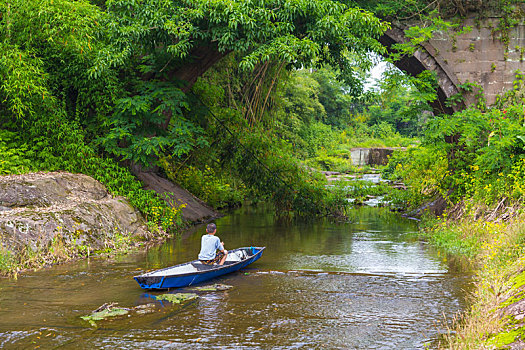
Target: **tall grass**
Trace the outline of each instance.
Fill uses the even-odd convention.
[[[521,299],[519,291],[525,283],[525,256],[525,215],[522,214],[507,222],[497,218],[493,221],[486,221],[482,219],[475,219],[468,216],[460,221],[442,219],[426,226],[425,235],[434,243],[449,252],[466,256],[475,264],[474,291],[471,296],[471,309],[462,317],[456,319],[453,326],[445,337],[445,341],[439,348],[444,349],[493,349],[503,347],[516,340],[520,334],[525,334],[525,328],[518,332],[513,324],[513,317],[503,317],[504,301],[512,297],[516,300]]]

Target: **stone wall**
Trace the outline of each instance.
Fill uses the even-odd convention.
[[[467,81],[480,84],[483,88],[485,96],[489,105],[493,104],[497,96],[513,88],[513,83],[517,69],[525,72],[524,52],[525,48],[525,27],[523,23],[508,30],[509,41],[507,45],[500,39],[502,32],[496,31],[500,18],[489,18],[479,21],[471,17],[463,21],[463,26],[470,26],[472,30],[457,36],[453,32],[445,33],[434,33],[433,39],[429,43],[434,50],[433,54],[442,57],[445,62],[461,84]],[[475,103],[474,96],[470,95],[467,103]]]
[[[502,33],[496,29],[501,19],[496,17],[477,20],[474,15],[463,20],[462,24],[458,29],[470,27],[470,31],[466,30],[461,34],[456,30],[452,29],[446,32],[434,32],[431,40],[422,44],[420,48],[411,56],[406,56],[394,63],[398,68],[414,76],[425,70],[436,71],[438,83],[438,99],[431,103],[434,113],[453,113],[476,101],[475,93],[465,94],[465,102],[452,106],[447,106],[447,99],[461,91],[459,85],[467,82],[479,84],[482,88],[488,105],[492,105],[496,101],[496,96],[512,89],[517,70],[525,72],[525,23],[513,27],[508,30],[508,43],[501,39]],[[402,29],[415,25],[421,26],[420,22],[398,24],[386,32],[380,40],[391,52],[395,52],[395,44],[408,41]]]

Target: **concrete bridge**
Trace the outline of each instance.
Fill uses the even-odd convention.
[[[460,93],[459,85],[468,82],[480,85],[489,106],[496,101],[496,96],[512,89],[517,70],[525,72],[525,25],[523,21],[518,25],[508,29],[508,43],[501,39],[502,33],[497,29],[501,18],[492,16],[482,20],[476,20],[475,13],[463,20],[462,26],[468,26],[473,29],[460,34],[455,31],[433,33],[432,39],[420,45],[419,49],[412,55],[401,59],[394,63],[397,67],[409,74],[414,76],[426,70],[431,70],[437,73],[438,84],[437,99],[432,105],[434,112],[438,114],[445,113],[450,114],[476,101],[475,93],[464,94],[465,100],[448,108],[446,104],[447,99],[456,94]],[[229,52],[220,53],[212,42],[209,47],[198,47],[190,54],[194,58],[191,64],[186,65],[171,73],[172,77],[187,82],[183,90],[187,92],[200,76]],[[409,27],[409,23],[403,23],[405,27],[395,26],[389,30],[380,38],[380,42],[393,53],[393,44],[407,42],[403,29]]]
[[[463,25],[472,27],[472,31],[457,35],[454,31],[435,33],[430,41],[422,44],[420,49],[415,52],[413,56],[403,58],[395,63],[397,67],[411,75],[416,75],[425,70],[431,70],[437,72],[438,84],[438,98],[432,105],[435,113],[450,113],[462,109],[467,105],[475,102],[475,93],[464,94],[466,103],[460,103],[452,107],[447,107],[445,101],[451,96],[460,92],[459,85],[466,82],[475,83],[481,86],[488,105],[494,104],[496,96],[512,89],[517,69],[525,73],[525,24],[522,23],[508,30],[508,44],[501,39],[501,32],[496,29],[501,18],[489,18],[479,21],[472,17],[463,21]],[[402,28],[393,27],[379,40],[391,51],[393,44],[407,41]]]

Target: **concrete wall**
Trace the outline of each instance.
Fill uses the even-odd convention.
[[[513,84],[517,69],[525,73],[525,26],[524,22],[508,30],[509,44],[504,43],[501,38],[501,32],[496,30],[501,18],[494,17],[476,21],[475,17],[464,19],[462,27],[470,26],[472,30],[459,35],[457,31],[451,30],[444,32],[434,32],[431,41],[422,44],[420,49],[415,52],[413,56],[404,57],[395,63],[397,67],[411,75],[416,75],[425,70],[431,70],[436,72],[439,86],[438,91],[438,98],[432,105],[435,113],[450,113],[465,108],[464,103],[451,107],[446,106],[447,99],[460,91],[459,85],[468,81],[481,85],[488,105],[492,105],[495,101],[497,96],[513,88]],[[394,27],[385,33],[380,40],[390,51],[395,51],[393,44],[407,41],[402,27]],[[475,93],[465,95],[465,105],[476,103]],[[414,25],[422,25],[419,23],[404,23],[404,28]]]
[[[357,166],[361,166],[368,165],[369,148],[355,148],[350,150],[350,154],[351,152],[351,157],[352,165]]]
[[[513,88],[513,83],[517,70],[525,71],[524,51],[525,47],[525,27],[524,23],[509,29],[509,42],[507,46],[501,39],[501,32],[495,30],[501,20],[497,18],[488,18],[477,23],[473,17],[465,20],[463,24],[472,27],[471,31],[454,37],[453,33],[435,33],[429,44],[434,48],[433,56],[442,56],[444,62],[456,76],[457,80],[461,83],[468,81],[478,83],[483,87],[485,96],[489,105],[493,104],[497,96]],[[470,96],[468,102],[475,102],[474,96]]]
[[[376,165],[386,165],[390,156],[392,155],[395,149],[403,149],[401,148],[352,148],[351,151],[351,158],[353,166]]]

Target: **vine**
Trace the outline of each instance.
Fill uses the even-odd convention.
[[[474,98],[476,101],[476,108],[484,112],[487,108],[486,99],[484,95],[484,89],[480,84],[476,83],[472,83],[467,80],[466,82],[458,85],[460,92],[457,93],[449,97],[445,103],[447,107],[453,107],[466,102],[465,100],[466,94],[474,93]]]

